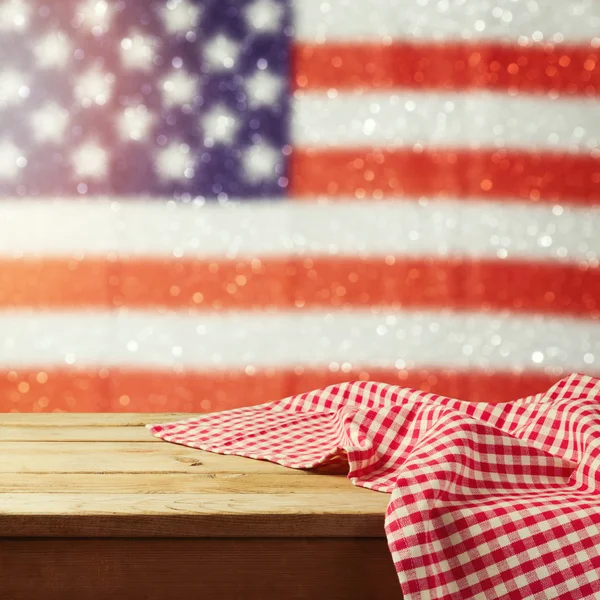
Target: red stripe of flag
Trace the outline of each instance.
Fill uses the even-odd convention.
[[[0,373],[0,412],[52,412],[56,411],[99,412],[195,412],[216,411],[268,402],[345,381],[360,380],[371,380],[424,390],[465,400],[497,402],[513,400],[518,397],[544,391],[562,377],[538,373],[489,373],[481,371],[460,372],[434,369],[409,371],[397,370],[366,369],[346,371],[333,371],[322,369],[259,370],[251,374],[239,371],[217,372],[213,371],[176,373],[165,371],[125,370],[120,369],[70,370],[51,369],[8,371]]]
[[[320,195],[344,198],[437,196],[492,199],[496,198],[530,202],[555,203],[564,202],[576,205],[592,205],[600,202],[600,158],[582,154],[539,153],[511,150],[502,150],[377,149],[355,148],[316,149],[298,148],[291,154],[290,175],[291,194],[311,200]]]
[[[320,308],[362,308],[380,306],[410,309],[503,310],[600,318],[600,268],[552,262],[393,257],[365,258],[320,256],[238,261],[215,260],[211,261],[140,259],[110,261],[99,259],[71,260],[67,259],[19,260],[0,262],[0,308],[21,308],[28,307],[48,309],[90,308],[104,310],[116,307],[221,310]]]
[[[530,93],[554,93],[591,96],[600,94],[600,51],[589,47],[579,46],[534,46],[526,47],[495,44],[450,43],[446,44],[422,43],[396,43],[389,45],[328,43],[323,45],[296,45],[293,50],[293,84],[296,89],[323,89],[334,88],[342,90],[365,88],[406,88],[440,90],[458,90],[481,89],[501,91],[506,90]]]

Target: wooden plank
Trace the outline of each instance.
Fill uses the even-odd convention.
[[[162,423],[187,419],[202,415],[200,413],[0,413],[0,427],[7,426],[16,426],[23,427],[32,426],[36,427],[45,426],[61,427],[82,426],[119,426],[123,427],[130,426],[143,426],[150,423]]]
[[[331,494],[296,493],[292,492],[269,495],[262,493],[233,494],[229,493],[186,493],[142,494],[128,493],[117,494],[105,493],[90,493],[86,494],[37,492],[33,493],[8,493],[0,495],[0,513],[16,515],[90,515],[94,514],[131,515],[158,515],[179,514],[216,516],[220,514],[269,515],[275,514],[302,515],[332,514],[336,516],[349,514],[372,515],[383,517],[389,498],[387,494],[378,493],[362,488],[350,487],[346,490],[336,490]]]
[[[311,493],[317,495],[325,495],[354,489],[353,485],[344,475],[313,475],[291,471],[287,476],[259,473],[237,473],[195,474],[183,473],[134,475],[122,473],[79,474],[75,477],[71,474],[39,473],[5,473],[0,479],[0,493],[60,492],[65,493],[115,493],[155,494],[174,493],[186,494],[205,493],[229,493],[233,494],[250,493],[280,494]]]
[[[129,419],[106,426],[90,423],[87,415],[75,415],[88,420],[75,420],[63,428],[61,423],[42,418],[45,424],[38,426],[39,418],[53,415],[35,415],[23,424],[0,427],[0,433],[24,437],[21,441],[0,441],[0,537],[20,536],[25,537],[231,537],[243,535],[248,537],[383,536],[383,520],[389,496],[352,486],[346,477],[318,474],[314,471],[347,473],[347,465],[331,465],[312,471],[291,469],[268,462],[206,452],[167,442],[119,441],[121,437],[153,438],[140,423],[148,422],[147,415],[130,415]],[[102,441],[77,441],[82,437],[93,440],[100,436]],[[64,443],[64,431],[71,441]],[[41,435],[49,441],[39,441]]]
[[[380,515],[349,514],[345,515],[319,514],[287,515],[283,514],[257,515],[234,514],[230,515],[206,515],[172,514],[167,516],[147,515],[115,515],[109,514],[93,515],[14,515],[0,514],[0,544],[3,538],[56,538],[60,537],[81,538],[166,538],[227,538],[244,536],[250,538],[345,537],[364,538],[384,538],[384,517]]]
[[[52,442],[0,442],[0,473],[96,473],[100,472],[127,473],[201,473],[210,474],[219,472],[288,474],[297,471],[270,462],[207,452],[172,443],[152,444],[129,442],[71,442],[67,444]]]
[[[0,442],[7,441],[36,441],[41,442],[50,441],[67,442],[90,441],[108,441],[166,443],[161,439],[153,435],[143,426],[83,426],[35,426],[31,425],[25,426],[0,426]]]
[[[400,600],[401,590],[385,539],[346,539],[232,539],[190,540],[172,539],[150,540],[129,539],[77,540],[70,539],[0,540],[0,564],[4,573],[11,575],[2,579],[2,596],[11,600],[104,600],[108,598],[126,598],[130,600],[171,600],[180,598],[235,600]]]
[[[362,489],[354,488],[345,491],[337,490],[330,495],[316,495],[312,493],[267,494],[263,493],[228,494],[134,494],[12,493],[0,494],[0,537],[45,537],[49,536],[96,537],[321,537],[379,537],[384,535],[384,513],[389,499],[388,495]]]

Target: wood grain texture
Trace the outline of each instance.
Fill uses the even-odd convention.
[[[74,538],[134,538],[145,539],[170,537],[183,539],[234,538],[242,536],[246,539],[265,538],[297,538],[301,537],[318,538],[326,537],[337,538],[384,538],[384,517],[371,515],[287,514],[249,515],[245,514],[195,515],[186,514],[156,515],[141,514],[124,516],[105,513],[82,516],[34,514],[0,514],[0,538],[17,537],[30,539],[63,537]]]
[[[0,597],[12,600],[101,600],[108,598],[135,600],[171,600],[177,597],[222,600],[382,600],[402,598],[384,533],[384,515],[390,495],[354,487],[347,478],[347,464],[328,465],[315,470],[295,470],[268,462],[201,451],[154,438],[144,426],[148,423],[164,422],[196,416],[177,414],[0,414]]]
[[[207,452],[168,442],[160,444],[147,444],[135,442],[108,442],[100,441],[63,443],[57,442],[0,442],[0,473],[38,472],[43,473],[95,473],[99,472],[128,473],[205,473],[210,474],[218,472],[285,474],[298,471],[269,462],[236,456],[228,456]]]
[[[338,491],[329,495],[300,494],[272,495],[267,493],[251,494],[74,494],[61,493],[0,494],[0,537],[24,536],[37,537],[56,535],[79,537],[117,536],[126,537],[158,537],[168,535],[172,537],[323,537],[384,537],[384,511],[388,500],[387,495],[369,491],[351,489],[347,492]],[[353,491],[362,491],[360,498]]]
[[[52,425],[44,426],[38,426],[0,425],[0,442],[17,441],[60,442],[104,441],[166,443],[161,439],[154,436],[144,427],[132,426],[56,426]]]
[[[291,469],[269,462],[206,452],[162,441],[146,443],[154,439],[144,426],[150,415],[110,415],[106,427],[98,423],[99,415],[24,415],[21,422],[14,422],[13,415],[0,416],[0,497],[0,537],[133,537],[142,538],[165,537],[197,538],[232,537],[384,537],[384,513],[390,496],[353,486],[346,476],[348,466],[334,465],[316,471]],[[162,415],[168,418],[179,418],[183,415]]]
[[[105,539],[97,540],[47,539],[28,540],[0,539],[0,572],[2,576],[2,597],[12,600],[104,600],[108,598],[134,600],[171,600],[179,598],[230,600],[398,600],[401,596],[398,580],[385,539],[299,539],[128,540]]]
[[[388,499],[387,495],[361,489],[355,490],[350,487],[331,494],[296,493],[292,491],[280,494],[258,493],[199,493],[195,494],[167,493],[160,494],[94,493],[84,494],[60,493],[8,493],[0,495],[0,513],[19,515],[39,514],[56,515],[78,515],[101,514],[124,515],[141,514],[161,516],[174,513],[179,514],[217,516],[223,514],[266,515],[276,514],[305,515],[370,515],[381,516]]]
[[[7,426],[33,427],[48,426],[71,427],[75,426],[98,427],[116,426],[127,427],[142,427],[147,424],[163,423],[188,419],[200,416],[202,413],[0,413],[0,427]]]
[[[4,473],[0,479],[0,493],[29,493],[52,492],[83,494],[97,493],[130,494],[161,494],[170,493],[185,494],[212,493],[245,494],[250,493],[327,495],[341,491],[353,493],[354,488],[349,480],[344,475],[318,475],[311,472],[291,472],[285,475],[261,473],[221,473],[207,474],[185,473],[145,474],[141,478],[125,473],[79,473],[76,477],[68,473]],[[373,496],[371,492],[360,489],[359,493]]]

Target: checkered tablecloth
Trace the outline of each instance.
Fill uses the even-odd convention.
[[[356,485],[391,493],[384,527],[405,600],[447,599],[458,600],[581,598],[600,598],[600,380],[574,373],[546,392],[504,404],[472,403],[375,382],[349,382],[267,404],[215,413],[173,423],[147,425],[151,432],[164,440],[213,452],[267,460],[293,468],[309,468],[347,456],[350,479]]]

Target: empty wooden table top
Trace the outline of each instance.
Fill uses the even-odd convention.
[[[259,460],[213,454],[162,441],[152,436],[143,425],[192,417],[182,414],[23,414],[0,414],[0,568],[4,596],[17,600],[77,598],[83,600],[110,597],[142,598],[160,600],[190,593],[213,598],[370,598],[397,598],[401,595],[384,534],[384,513],[390,496],[353,486],[343,474],[293,470]]]

